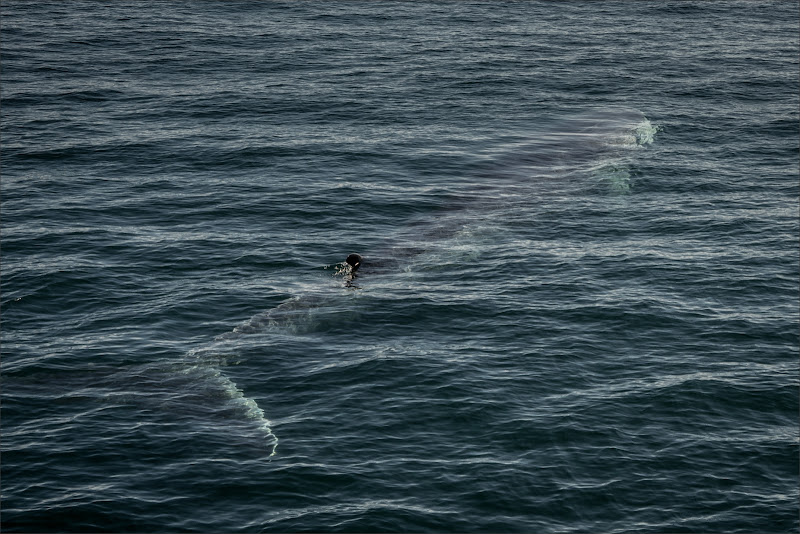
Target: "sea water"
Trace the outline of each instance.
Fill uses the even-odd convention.
[[[2,529],[14,532],[797,532],[798,520],[798,9],[797,2],[424,2],[24,2],[2,3],[2,213]],[[356,274],[343,261],[350,252],[365,257]]]

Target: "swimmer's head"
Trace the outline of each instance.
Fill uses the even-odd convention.
[[[360,255],[356,254],[350,254],[346,259],[346,263],[351,266],[351,272],[355,273],[362,263],[364,259]]]

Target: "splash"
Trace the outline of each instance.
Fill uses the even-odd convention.
[[[615,136],[610,136],[606,139],[606,143],[611,149],[591,167],[591,174],[597,182],[604,184],[611,195],[628,195],[631,190],[631,160],[634,153],[630,151],[641,149],[655,141],[655,137],[660,127],[651,123],[645,116],[641,115],[638,120],[619,124],[620,130]]]
[[[614,195],[626,195],[630,193],[631,187],[631,175],[627,165],[606,164],[592,172],[597,180],[605,185],[610,193]]]
[[[636,138],[636,143],[640,146],[652,144],[654,142],[656,133],[660,131],[660,127],[656,125],[652,125],[650,121],[646,118],[634,128],[634,134]]]

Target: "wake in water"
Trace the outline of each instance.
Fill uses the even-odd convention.
[[[525,136],[525,140],[501,148],[493,159],[489,169],[480,176],[493,182],[500,181],[501,187],[511,183],[542,187],[547,183],[562,189],[582,173],[602,180],[604,173],[613,170],[627,172],[631,158],[636,151],[653,142],[658,129],[641,112],[634,110],[619,109],[592,111],[557,121],[549,127]],[[613,183],[619,180],[619,172],[610,172],[611,192],[620,189]]]
[[[492,234],[491,227],[501,223],[516,209],[536,202],[544,204],[548,198],[587,194],[587,190],[599,191],[606,196],[628,195],[631,191],[632,163],[641,150],[653,143],[659,127],[652,124],[640,111],[628,109],[608,109],[592,111],[562,119],[519,136],[523,139],[488,151],[485,168],[462,180],[458,197],[450,200],[434,220],[416,221],[407,228],[401,229],[387,248],[364,255],[362,274],[387,271],[389,266],[400,267],[407,265],[410,258],[429,253],[440,243],[463,250],[471,236]]]
[[[232,330],[217,336],[208,344],[188,352],[183,365],[179,372],[191,377],[206,389],[213,388],[218,394],[214,396],[223,401],[225,410],[229,415],[239,417],[254,425],[264,438],[269,451],[270,458],[276,454],[279,439],[272,430],[272,424],[266,416],[264,411],[253,398],[246,396],[241,388],[222,371],[223,367],[232,363],[240,363],[238,354],[239,344],[250,336],[264,335],[271,332],[292,335],[313,331],[321,322],[321,315],[325,313],[326,308],[332,305],[333,299],[322,294],[293,297],[273,308],[255,315]],[[343,262],[336,266],[338,276],[346,276],[349,272],[349,266]]]
[[[234,413],[255,424],[256,428],[263,436],[270,451],[269,458],[276,454],[278,439],[272,431],[272,424],[254,399],[247,397],[234,381],[224,374],[221,368],[223,364],[227,363],[227,358],[218,339],[209,346],[191,351],[187,354],[186,366],[180,371],[186,375],[191,375],[197,380],[203,383],[204,387],[215,387],[220,391],[222,399]],[[228,357],[233,355],[228,352]]]
[[[493,156],[490,168],[478,174],[478,181],[471,184],[471,194],[448,208],[445,215],[436,218],[435,224],[417,224],[397,236],[396,244],[359,260],[349,258],[332,266],[335,276],[343,279],[346,287],[359,289],[356,277],[390,271],[409,263],[409,259],[432,251],[436,243],[447,242],[462,264],[465,258],[475,258],[474,248],[464,244],[464,240],[476,239],[481,232],[477,226],[466,227],[466,220],[491,220],[503,212],[496,208],[498,202],[517,201],[534,193],[587,187],[582,181],[587,178],[606,185],[609,194],[628,194],[630,190],[630,160],[635,151],[652,143],[658,129],[640,112],[633,110],[601,110],[562,120],[520,142],[505,147]],[[222,392],[224,402],[245,420],[253,422],[265,438],[270,457],[275,456],[279,440],[272,430],[272,424],[254,399],[249,397],[221,370],[228,358],[235,357],[235,346],[244,336],[267,333],[272,329],[291,334],[314,331],[320,321],[325,308],[336,300],[320,295],[307,295],[289,299],[276,307],[255,315],[229,332],[219,335],[208,345],[188,352],[183,373],[194,375],[208,386],[212,385]],[[469,218],[465,213],[477,214]]]

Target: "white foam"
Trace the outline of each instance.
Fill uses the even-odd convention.
[[[640,121],[629,127],[630,129],[612,137],[606,139],[607,144],[615,149],[610,156],[596,163],[591,169],[592,175],[600,182],[606,185],[611,193],[617,195],[625,195],[629,193],[631,188],[630,157],[628,150],[639,149],[654,142],[656,133],[661,129],[657,126],[652,124],[647,118],[642,116]]]
[[[636,125],[634,132],[637,144],[641,146],[652,144],[655,138],[655,134],[661,129],[657,126],[653,125],[646,117],[643,121]]]
[[[235,347],[236,341],[247,335],[263,333],[281,321],[275,314],[292,310],[301,299],[291,299],[274,309],[255,315],[229,332],[217,336],[208,344],[188,352],[186,356],[186,364],[181,371],[186,374],[193,374],[207,386],[211,386],[222,394],[223,401],[233,408],[233,413],[241,414],[243,418],[252,421],[265,438],[270,458],[276,454],[279,439],[272,430],[272,423],[266,416],[264,411],[253,398],[246,396],[241,388],[222,371],[221,367],[233,363],[241,363]]]
[[[193,376],[193,380],[201,381],[203,387],[210,387],[222,395],[213,395],[215,399],[221,398],[231,408],[233,413],[241,414],[243,418],[255,423],[255,427],[264,435],[267,445],[270,449],[269,458],[276,454],[278,439],[272,430],[272,424],[254,399],[245,396],[241,388],[222,371],[221,366],[231,363],[231,354],[225,355],[214,349],[220,344],[214,341],[210,346],[193,350],[188,353],[186,365],[182,366],[178,372],[187,375]]]

